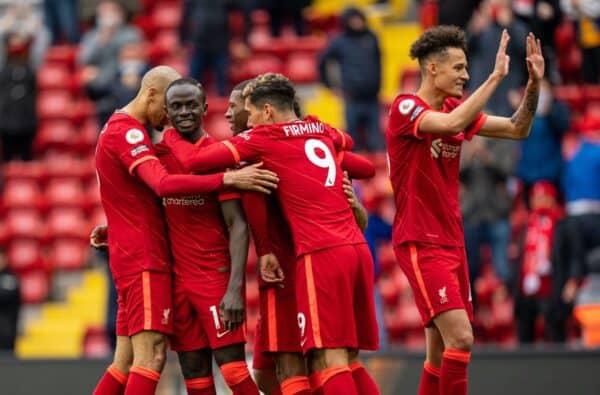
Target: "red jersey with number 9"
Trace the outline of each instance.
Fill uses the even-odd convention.
[[[321,122],[315,118],[310,117],[304,120],[290,123],[258,126],[225,142],[237,161],[263,161],[265,168],[278,174],[280,180],[277,193],[282,210],[291,230],[297,256],[326,248],[342,245],[364,243],[365,241],[360,230],[356,224],[353,214],[342,188],[343,172],[336,158],[336,152],[352,148],[352,142],[349,136]]]

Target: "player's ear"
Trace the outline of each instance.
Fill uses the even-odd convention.
[[[147,89],[147,94],[146,99],[148,103],[150,103],[156,100],[156,94],[157,92],[156,88],[152,87],[151,87]]]
[[[431,61],[427,63],[426,68],[428,72],[432,75],[437,75],[438,71],[438,66],[435,62]]]
[[[203,111],[203,115],[204,117],[207,113],[208,107],[208,103],[204,103]]]

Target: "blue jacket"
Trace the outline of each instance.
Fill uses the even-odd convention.
[[[583,199],[600,200],[600,143],[583,140],[578,150],[575,154],[567,163],[565,168],[564,183],[564,190],[567,202]]]
[[[561,142],[563,135],[569,127],[570,121],[570,116],[568,107],[564,104],[554,99],[549,115],[544,116],[535,116],[532,126],[530,136],[521,142],[521,155],[517,165],[517,176],[528,185],[542,180],[547,181],[558,182],[560,178],[563,164],[561,149]]]

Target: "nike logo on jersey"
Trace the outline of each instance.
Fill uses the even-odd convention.
[[[231,332],[231,330],[227,330],[223,332],[218,332],[217,330],[216,334],[217,338],[221,338]]]

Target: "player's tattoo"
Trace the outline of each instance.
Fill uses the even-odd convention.
[[[524,99],[521,104],[517,110],[511,118],[511,123],[518,127],[529,127],[534,116],[536,112],[539,94],[539,84],[531,84],[527,86]]]

